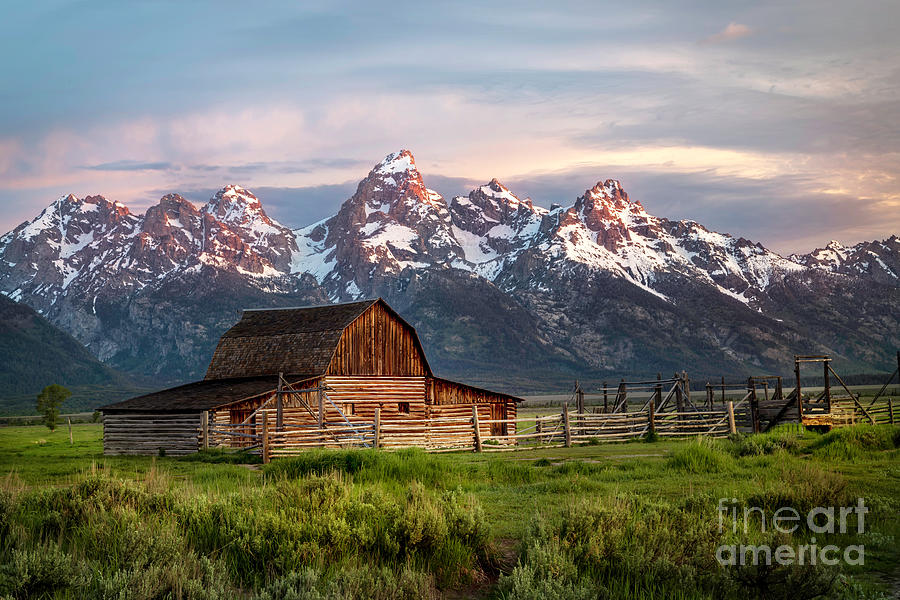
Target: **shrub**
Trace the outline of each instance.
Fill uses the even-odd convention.
[[[88,573],[85,565],[64,553],[54,544],[50,544],[33,550],[12,549],[9,562],[0,566],[0,592],[19,598],[30,598],[68,591],[86,585]]]
[[[327,576],[315,569],[309,568],[294,571],[272,582],[254,596],[252,600],[350,600],[361,599],[384,600],[413,600],[439,597],[429,576],[423,573],[415,571],[408,566],[397,569],[377,568],[366,565],[358,567],[348,566],[343,567],[337,574]]]

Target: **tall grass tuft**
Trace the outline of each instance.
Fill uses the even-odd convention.
[[[810,447],[814,455],[822,459],[851,461],[865,458],[873,452],[892,450],[900,447],[900,427],[887,425],[872,426],[866,425],[858,425],[853,427],[834,429],[812,443]]]
[[[732,456],[723,449],[716,441],[700,437],[693,443],[687,444],[675,450],[669,457],[666,464],[667,468],[676,471],[695,474],[710,473],[719,473],[729,471],[733,466]]]

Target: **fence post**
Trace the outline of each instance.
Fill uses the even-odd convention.
[[[270,462],[269,449],[268,416],[268,411],[264,410],[262,412],[262,459],[264,464],[268,464]]]
[[[726,400],[726,390],[725,379],[724,375],[722,376],[721,377],[721,401],[723,405],[725,404]]]
[[[690,379],[686,371],[682,371],[683,376],[684,380],[685,396],[689,404],[691,400]]]
[[[889,421],[891,425],[894,425],[894,414],[893,403],[892,398],[888,398],[888,403]]]
[[[584,400],[584,394],[583,390],[580,385],[576,381],[576,393],[577,413],[585,413]]]
[[[648,421],[649,431],[651,435],[655,433],[655,399],[652,395],[650,401],[648,405]]]
[[[324,428],[324,405],[323,388],[324,382],[320,381],[317,387],[318,415],[318,422],[317,424],[320,429]]]
[[[479,421],[477,409],[477,404],[472,404],[475,448],[475,452],[482,452],[482,442],[479,424]]]
[[[733,434],[737,433],[734,411],[733,401],[727,401],[726,406],[728,417],[729,433]]]
[[[603,381],[603,412],[604,414],[608,413],[608,398],[607,381]]]
[[[713,406],[713,392],[712,385],[707,381],[706,388],[707,399],[706,403],[709,410],[712,410]]]
[[[568,404],[564,402],[563,406],[562,413],[564,427],[565,441],[565,447],[571,447],[571,433],[569,417],[568,408]]]
[[[278,382],[276,394],[276,430],[281,431],[283,428],[283,373],[280,372],[278,378]]]
[[[201,412],[201,449],[205,450],[209,448],[209,412],[205,410]]]
[[[748,390],[750,393],[750,401],[752,425],[753,433],[759,433],[760,431],[758,400],[756,392],[756,387],[752,377],[748,378]]]
[[[825,387],[824,391],[824,395],[828,408],[829,414],[831,411],[831,403],[830,380],[830,369],[829,360],[827,359],[823,362],[824,368],[824,383]]]
[[[69,434],[70,446],[74,445],[72,429],[71,422],[71,418],[67,417],[68,432]]]
[[[375,408],[374,417],[373,427],[374,431],[374,440],[373,444],[375,448],[379,448],[381,444],[381,438],[380,415],[380,408]]]
[[[683,388],[684,380],[676,372],[675,376],[677,380],[675,390],[676,408],[676,412],[679,413],[683,412],[684,407],[683,404]]]

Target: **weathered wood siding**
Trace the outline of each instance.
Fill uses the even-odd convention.
[[[104,455],[157,455],[162,448],[167,455],[177,455],[198,452],[201,420],[199,413],[176,414],[140,414],[123,413],[119,414],[105,414],[103,418],[103,437]]]
[[[461,404],[506,403],[512,400],[510,396],[472,387],[462,384],[438,378],[430,378],[428,384],[428,404],[438,405]]]
[[[327,375],[344,376],[425,376],[428,372],[426,359],[417,343],[414,330],[393,315],[379,303],[369,308],[345,329],[327,371]]]

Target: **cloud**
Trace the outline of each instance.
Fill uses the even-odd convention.
[[[712,44],[728,42],[749,36],[753,33],[752,29],[745,25],[733,22],[730,22],[723,30],[702,40],[703,43]]]
[[[80,169],[100,171],[166,171],[175,168],[172,163],[166,162],[147,162],[127,160],[121,160],[91,165],[81,166]]]

